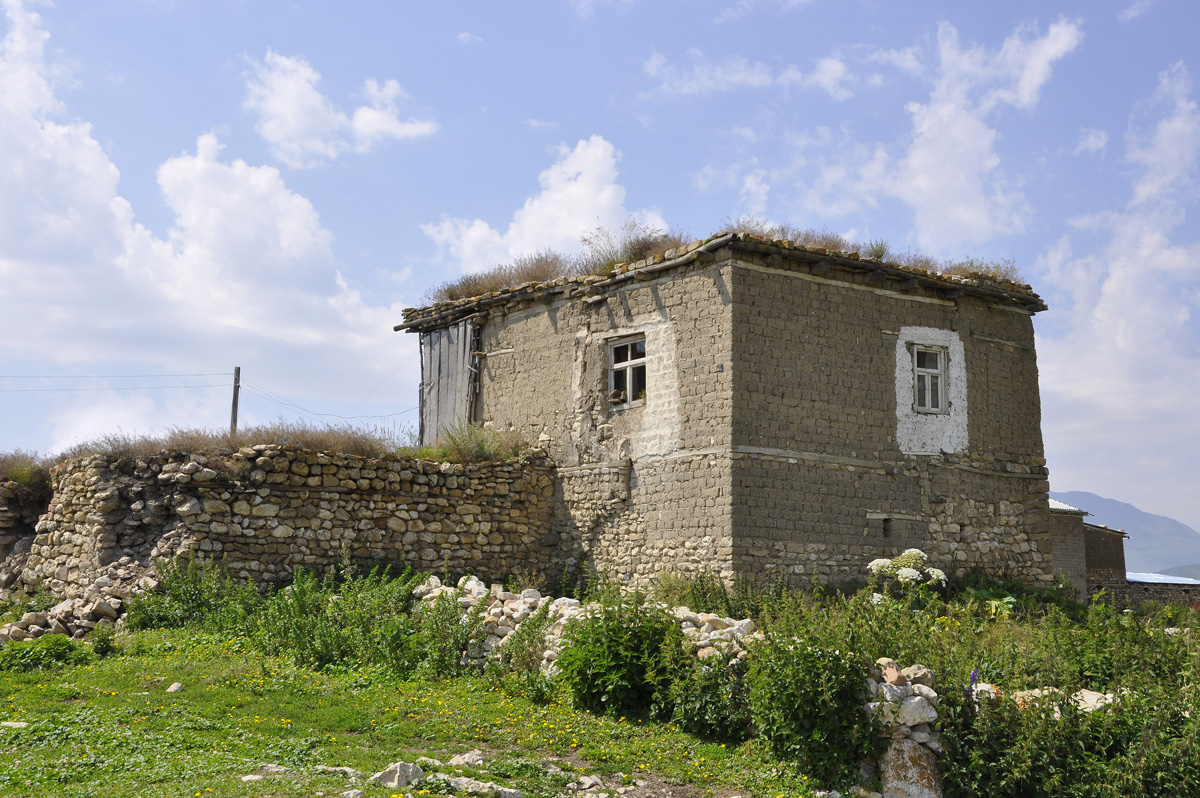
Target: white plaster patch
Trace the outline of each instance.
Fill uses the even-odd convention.
[[[679,388],[676,361],[676,342],[674,326],[671,322],[661,322],[637,327],[629,332],[644,332],[646,337],[647,359],[647,402],[640,412],[642,424],[640,432],[630,437],[631,455],[635,460],[645,456],[658,456],[670,454],[678,449],[681,427],[679,409]]]
[[[963,342],[956,331],[942,329],[906,326],[900,329],[896,344],[895,380],[897,424],[897,442],[902,452],[908,455],[950,453],[964,451],[968,445],[968,420],[967,383]],[[944,348],[947,354],[946,391],[949,402],[948,413],[918,413],[914,408],[914,382],[912,345]]]

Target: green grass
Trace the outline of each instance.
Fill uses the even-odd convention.
[[[426,755],[443,760],[474,747],[485,751],[487,773],[468,769],[464,773],[521,789],[530,798],[551,798],[583,772],[660,780],[721,794],[808,795],[807,780],[751,741],[737,746],[702,742],[675,727],[590,715],[553,702],[543,707],[499,690],[496,681],[480,676],[438,681],[400,681],[378,670],[313,671],[255,653],[246,638],[192,630],[149,630],[126,635],[120,642],[127,655],[45,672],[0,674],[0,719],[28,722],[24,729],[0,728],[0,794],[7,796],[311,796],[315,791],[336,796],[351,786],[343,777],[319,773],[316,765],[355,767],[368,776],[396,760]],[[291,768],[290,774],[249,783],[240,780],[266,762]],[[397,791],[359,782],[366,796],[394,795]],[[549,776],[540,766],[550,761],[565,772]],[[183,691],[171,694],[165,690],[174,680],[183,684]]]

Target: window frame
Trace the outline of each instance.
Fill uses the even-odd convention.
[[[606,344],[607,362],[608,403],[611,409],[627,409],[644,405],[647,400],[630,396],[632,387],[636,384],[635,373],[637,369],[641,368],[642,391],[648,391],[648,354],[646,346],[646,338],[644,334],[636,334],[608,340]],[[618,391],[619,373],[624,373],[625,397],[622,401],[613,397]],[[627,359],[618,363],[616,359],[617,350],[625,346],[629,347]],[[636,357],[634,346],[637,342],[642,344],[642,353]]]
[[[911,347],[913,386],[913,397],[912,408],[915,413],[934,415],[944,415],[950,412],[948,377],[949,371],[949,352],[947,347],[935,345],[912,343]],[[920,400],[922,380],[928,381],[930,377],[938,379],[936,392],[938,400],[936,407],[929,402],[932,393],[927,382],[925,392],[926,404],[922,405]],[[919,353],[932,353],[938,355],[938,367],[933,369],[919,365]]]

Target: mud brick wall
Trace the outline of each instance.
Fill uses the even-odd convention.
[[[824,277],[749,253],[737,253],[733,275],[733,408],[732,419],[734,570],[745,575],[782,574],[793,583],[862,578],[866,561],[916,547],[928,552],[932,564],[957,575],[974,568],[1013,574],[1043,584],[1054,578],[1032,323],[1029,315],[991,306],[986,300],[968,295],[949,300],[933,291],[896,292],[858,275],[827,273]],[[951,412],[941,417],[913,415],[911,389],[899,387],[900,378],[911,375],[908,345],[926,340],[945,345],[950,358]],[[944,430],[921,439],[920,430],[905,437],[904,423]]]
[[[560,486],[555,507],[555,533],[559,554],[572,566],[595,567],[618,579],[642,582],[664,571],[719,574],[732,579],[732,556],[729,459],[731,398],[730,271],[704,262],[668,280],[646,283],[630,281],[625,288],[589,299],[515,305],[485,321],[481,336],[481,379],[476,417],[486,426],[517,431],[546,449],[558,466]],[[608,343],[633,335],[645,335],[648,393],[643,404],[615,407],[608,400]]]
[[[490,463],[469,466],[390,458],[372,459],[263,445],[218,459],[175,453],[138,460],[93,456],[60,464],[52,471],[56,490],[49,512],[41,518],[22,577],[27,584],[42,583],[60,596],[87,586],[114,563],[132,561],[146,568],[156,558],[186,557],[225,565],[236,578],[259,585],[284,580],[300,567],[320,572],[338,566],[346,558],[367,565],[388,561],[434,571],[470,572],[499,577],[524,569],[553,570],[554,551],[537,543],[551,528],[554,485],[551,466],[541,456],[524,463]]]
[[[1082,513],[1059,510],[1051,510],[1051,525],[1054,550],[1054,562],[1056,570],[1069,578],[1076,587],[1080,598],[1085,600],[1088,596],[1086,547],[1085,542],[1085,526]]]

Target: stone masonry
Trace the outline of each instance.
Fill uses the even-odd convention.
[[[221,459],[175,453],[146,458],[110,460],[99,455],[62,463],[51,470],[56,489],[49,511],[39,521],[20,579],[27,585],[43,584],[58,596],[70,596],[131,561],[146,569],[157,558],[193,557],[202,563],[221,563],[238,579],[258,585],[284,581],[300,568],[321,572],[350,560],[367,566],[390,562],[430,571],[473,572],[501,577],[522,570],[549,570],[559,559],[556,548],[542,540],[550,526],[554,486],[550,464],[534,454],[527,462],[489,463],[468,466],[391,458],[371,459],[262,444]]]

